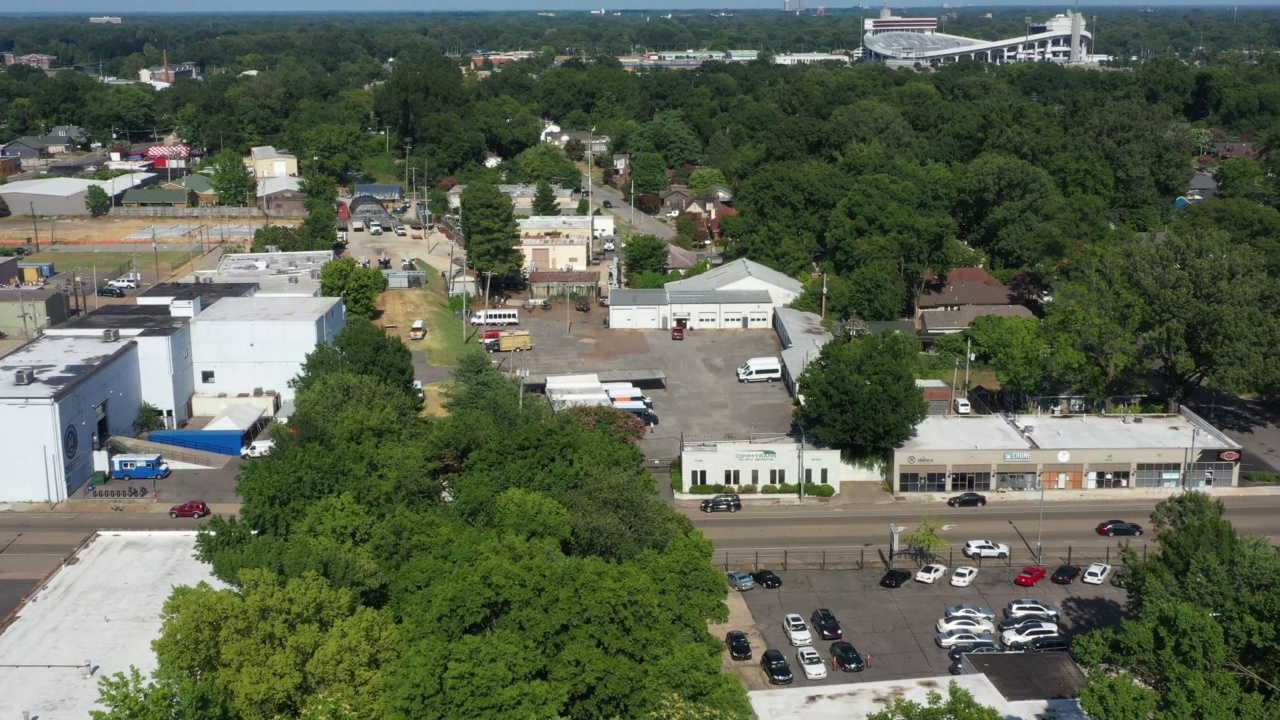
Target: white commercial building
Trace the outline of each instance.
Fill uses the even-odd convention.
[[[320,269],[334,258],[332,250],[316,251],[249,253],[234,253],[221,256],[217,269],[210,271],[196,271],[190,278],[193,282],[204,284],[229,283],[253,283],[258,285],[256,297],[289,297],[298,298],[317,297],[321,295]]]
[[[827,331],[818,315],[789,308],[776,308],[774,316],[774,328],[783,347],[781,355],[783,364],[784,378],[789,390],[799,403],[803,403],[803,396],[800,391],[799,380],[809,363],[816,359],[825,345],[833,339],[832,335]]]
[[[321,343],[330,344],[346,324],[345,308],[340,298],[276,298],[259,296],[250,298],[224,298],[192,319],[192,345],[196,388],[201,394],[236,393],[260,389],[276,391],[285,401],[294,398],[292,380],[299,375],[307,354]]]
[[[15,216],[33,213],[38,216],[67,215],[89,215],[85,202],[90,187],[101,187],[113,201],[123,195],[125,191],[150,184],[157,179],[158,175],[147,173],[132,173],[105,180],[92,180],[62,177],[52,177],[12,182],[0,185],[0,198],[4,199]]]
[[[613,329],[668,329],[674,327],[693,329],[769,329],[774,309],[788,305],[800,294],[802,287],[799,281],[752,261],[741,259],[688,279],[668,283],[663,290],[614,289],[610,294],[609,327]]]
[[[0,501],[29,502],[58,502],[66,499],[91,478],[93,471],[92,449],[112,434],[132,434],[142,399],[139,368],[139,343],[113,335],[92,337],[43,337],[0,359],[0,428],[11,443],[6,472],[0,482]]]
[[[681,464],[685,489],[700,485],[723,485],[730,491],[741,493],[746,486],[754,489],[745,491],[749,494],[762,492],[765,487],[797,483],[803,477],[807,485],[829,485],[839,492],[841,482],[863,479],[853,467],[842,462],[840,451],[807,443],[802,446],[797,438],[786,436],[772,436],[762,439],[740,440],[685,441],[682,446]],[[878,482],[878,478],[870,477],[871,482]]]
[[[780,65],[807,65],[830,62],[848,65],[852,62],[850,56],[842,54],[828,53],[785,53],[772,56],[772,63]]]
[[[615,234],[615,218],[611,215],[600,215],[596,216],[533,216],[517,219],[521,238],[542,237],[601,237]]]
[[[196,533],[192,532],[113,531],[97,534],[63,565],[18,610],[12,623],[0,634],[0,717],[63,720],[89,717],[90,710],[106,710],[99,702],[99,680],[117,673],[128,674],[130,667],[136,667],[146,678],[159,664],[150,643],[161,635],[163,605],[175,588],[206,583],[219,590],[227,587],[213,576],[209,566],[194,560]]]

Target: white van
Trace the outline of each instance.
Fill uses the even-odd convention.
[[[353,219],[351,227],[352,232],[363,232],[365,228],[363,221],[357,219]]]
[[[646,407],[653,408],[653,400],[649,397],[633,387],[622,388],[612,387],[605,387],[605,392],[616,405],[623,402],[642,402]]]
[[[274,449],[274,440],[261,440],[251,442],[248,446],[242,447],[241,454],[242,459],[246,459],[260,457],[267,455]]]
[[[967,399],[961,398],[955,398],[953,401],[953,411],[959,415],[967,415],[971,414],[971,404]]]
[[[506,326],[519,324],[519,314],[518,310],[512,309],[492,309],[488,310],[481,310],[473,312],[470,317],[470,322],[473,326],[492,325]]]
[[[740,382],[770,382],[780,380],[782,376],[781,362],[775,357],[758,357],[749,359],[737,369],[737,377]]]

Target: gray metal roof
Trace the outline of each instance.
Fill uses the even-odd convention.
[[[660,289],[629,289],[619,288],[611,291],[609,298],[609,307],[659,306],[667,304],[667,291]]]
[[[667,289],[676,291],[697,290],[716,290],[724,286],[746,278],[752,277],[797,294],[802,291],[802,285],[799,281],[773,269],[746,259],[738,259],[702,274],[668,284]]]
[[[772,300],[768,292],[764,290],[674,290],[668,289],[666,293],[671,304],[770,304]]]

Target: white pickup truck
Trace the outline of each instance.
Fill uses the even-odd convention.
[[[113,287],[124,289],[135,289],[139,287],[137,279],[131,276],[125,276],[120,278],[114,279],[108,282],[107,285]]]

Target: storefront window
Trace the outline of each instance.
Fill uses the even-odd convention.
[[[990,490],[991,473],[987,472],[961,472],[952,474],[952,481],[951,488],[952,492],[983,491]]]
[[[706,476],[706,470],[690,470],[690,485],[707,485]]]
[[[772,484],[783,484],[786,482],[784,469],[771,469],[769,483]]]
[[[740,471],[735,469],[736,470],[724,470],[724,485],[736,485],[740,484]]]
[[[947,473],[938,473],[900,473],[899,492],[946,492]]]
[[[1233,477],[1234,463],[1226,462],[1214,462],[1210,463],[1197,463],[1192,465],[1187,477],[1190,487],[1200,487],[1217,485],[1224,486],[1230,486]]]
[[[1131,473],[1127,471],[1115,471],[1113,472],[1105,472],[1089,473],[1089,477],[1094,481],[1094,487],[1101,489],[1110,489],[1125,488],[1129,486],[1131,479]]]
[[[1037,488],[1036,479],[1036,474],[1033,472],[1019,472],[1017,473],[997,473],[997,487],[1012,490],[1031,490]]]
[[[1179,487],[1181,480],[1182,465],[1176,463],[1153,463],[1149,464],[1137,464],[1134,481],[1134,487]]]

